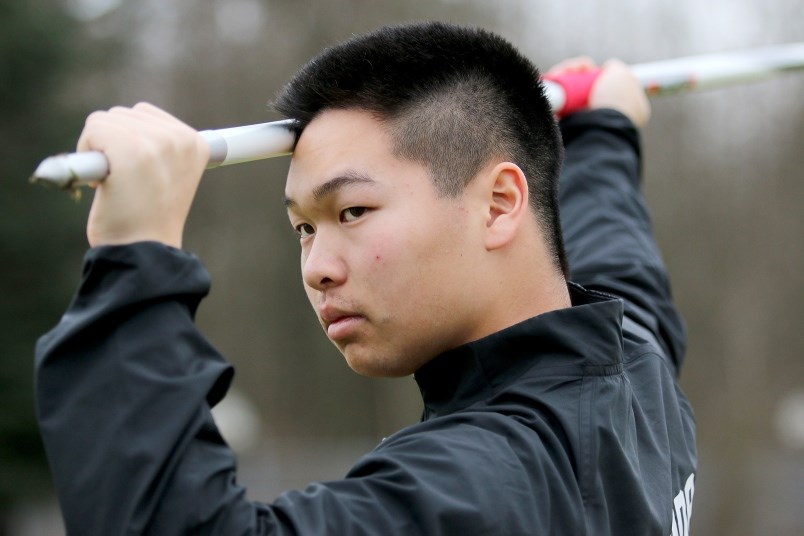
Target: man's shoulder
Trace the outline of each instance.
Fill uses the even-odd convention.
[[[511,417],[492,412],[467,410],[415,424],[388,437],[354,466],[346,478],[377,477],[391,474],[396,485],[415,484],[424,496],[443,497],[446,493],[454,501],[470,505],[483,505],[476,514],[486,522],[492,517],[497,526],[517,527],[506,533],[523,534],[536,527],[549,528],[550,519],[569,518],[578,519],[582,517],[580,496],[575,485],[569,460],[557,462],[550,451],[555,445],[554,439],[539,439],[533,429]]]
[[[434,456],[444,453],[461,452],[463,456],[491,456],[498,457],[512,454],[511,448],[507,443],[505,429],[508,426],[502,416],[495,412],[477,411],[470,410],[450,414],[411,425],[384,439],[373,452],[383,454],[406,455],[410,453],[422,452]]]
[[[573,478],[571,449],[566,441],[562,426],[549,416],[522,415],[515,413],[507,414],[496,407],[492,409],[471,409],[436,418],[408,427],[385,439],[370,455],[388,456],[393,459],[430,462],[437,460],[440,468],[454,472],[472,474],[471,478],[489,483],[493,481],[503,487],[530,487],[535,483],[552,486],[565,485]]]

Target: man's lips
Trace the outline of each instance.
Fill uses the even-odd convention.
[[[355,316],[343,316],[330,323],[327,327],[327,334],[330,339],[334,341],[345,338],[352,334],[365,319],[361,316],[357,315]]]
[[[335,340],[343,338],[352,333],[365,318],[359,313],[325,305],[319,308],[319,316],[330,339]]]

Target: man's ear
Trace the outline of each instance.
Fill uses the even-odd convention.
[[[487,250],[499,249],[510,243],[516,235],[529,214],[529,197],[527,181],[523,172],[517,165],[510,162],[501,162],[495,166],[487,177],[487,183],[492,187],[486,191],[490,192],[485,243]]]

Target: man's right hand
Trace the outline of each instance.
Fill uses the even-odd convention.
[[[196,191],[209,157],[208,145],[195,130],[153,105],[141,103],[131,108],[116,107],[104,112],[94,112],[88,117],[77,146],[78,151],[100,151],[106,154],[110,169],[109,177],[97,186],[87,225],[87,235],[90,246],[125,244],[140,241],[157,241],[181,249],[184,226]]]
[[[625,115],[639,128],[644,127],[650,118],[651,110],[647,96],[636,77],[628,66],[620,60],[613,59],[604,63],[601,67],[601,72],[593,84],[589,97],[588,104],[589,109],[609,108],[617,110]],[[583,72],[598,68],[596,64],[588,57],[578,57],[566,60],[550,68],[546,73],[555,74],[566,72]]]

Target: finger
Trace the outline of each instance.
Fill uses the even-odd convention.
[[[138,125],[161,127],[173,129],[195,130],[190,127],[175,117],[151,105],[142,106],[143,103],[139,103],[133,107],[129,107],[117,106],[110,109],[109,114],[114,117],[126,118],[136,122]]]
[[[92,131],[99,128],[99,124],[106,121],[108,112],[106,111],[94,111],[87,116],[85,123],[76,145],[76,150],[80,152],[94,150],[96,149],[90,142]]]
[[[191,127],[173,115],[156,106],[146,102],[139,102],[132,107],[133,111],[144,114],[151,117],[159,119],[172,124],[179,124],[192,129]]]
[[[158,107],[148,102],[144,101],[140,101],[133,106],[132,109],[140,111],[162,117],[176,119],[173,115]]]
[[[130,130],[131,141],[139,140],[147,144],[151,142],[157,143],[164,142],[170,143],[196,133],[196,131],[176,118],[151,106],[150,109],[141,107],[131,108],[118,106],[112,108],[104,115],[99,115],[97,121],[99,125],[113,123]]]
[[[633,73],[631,69],[626,63],[621,60],[616,58],[612,58],[604,62],[602,66],[604,70],[613,70],[622,72],[626,76],[635,79],[635,75]]]
[[[583,72],[597,68],[597,65],[591,57],[587,56],[580,56],[565,60],[551,67],[547,72],[547,74],[555,74],[565,72]]]
[[[139,102],[131,108],[131,113],[141,118],[147,118],[157,121],[177,134],[181,134],[193,132],[195,136],[196,149],[205,164],[209,159],[209,145],[207,141],[199,135],[197,130],[164,110],[147,102]]]
[[[209,158],[209,147],[207,142],[192,128],[166,112],[146,103],[140,103],[133,108],[117,106],[105,111],[94,112],[88,116],[85,125],[77,144],[77,151],[97,150],[105,152],[111,161],[123,150],[130,155],[132,151],[150,153],[156,156],[166,149],[168,153],[191,155],[186,151],[191,150],[193,160],[205,165]],[[192,149],[187,144],[191,139]]]
[[[77,143],[77,151],[99,150],[103,151],[107,149],[112,140],[127,139],[131,141],[140,138],[147,139],[151,136],[158,133],[156,127],[147,120],[134,113],[129,109],[122,107],[114,107],[107,111],[100,111],[94,112],[87,117],[84,128]]]

